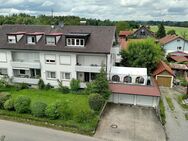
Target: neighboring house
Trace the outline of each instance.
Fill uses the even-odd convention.
[[[175,35],[169,35],[165,36],[166,37],[160,39],[159,42],[164,50],[165,50],[166,55],[168,55],[168,53],[179,51],[183,52],[188,53],[188,41],[185,39],[179,36]]]
[[[176,52],[169,53],[167,57],[167,60],[170,62],[182,63],[186,63],[187,62],[188,64],[188,54],[180,51],[176,51]]]
[[[119,34],[119,38],[122,39],[128,40],[128,36],[132,35],[134,33],[135,32],[130,30],[126,30],[124,31],[120,31]]]
[[[73,78],[81,80],[81,87],[85,87],[85,82],[89,82],[95,79],[101,68],[101,64],[104,64],[106,72],[107,71],[108,76],[109,74],[111,66],[114,64],[113,55],[115,55],[110,52],[113,47],[113,43],[115,40],[115,27],[107,26],[66,26],[62,27],[26,25],[3,25],[0,30],[0,74],[9,76],[13,82],[18,83],[24,82],[32,85],[36,85],[41,77],[47,85],[48,82],[53,86],[58,86],[57,79],[62,80],[64,86],[69,86],[70,80]]]
[[[187,73],[188,69],[187,65],[184,64],[170,63],[170,66],[173,71],[173,72],[176,76],[181,77],[187,78]]]
[[[153,73],[153,75],[157,81],[157,82],[159,86],[170,87],[172,88],[173,87],[173,83],[174,77],[175,76],[172,70],[165,62],[161,61],[160,62],[158,65],[156,69]]]
[[[154,38],[155,37],[155,33],[150,30],[145,26],[144,25],[142,26],[135,31],[134,32],[132,35],[134,38],[146,38],[150,37]]]

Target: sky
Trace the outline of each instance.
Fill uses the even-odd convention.
[[[0,15],[9,15],[13,14],[24,13],[32,15],[42,15],[40,14],[51,15],[52,10],[54,11],[54,15],[63,15],[61,16],[71,15],[83,17],[88,18],[94,18],[104,20],[104,19],[117,20],[152,20],[156,21],[156,20],[184,21],[188,21],[188,0],[0,0]]]

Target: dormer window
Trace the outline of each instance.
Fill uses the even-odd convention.
[[[67,46],[73,46],[84,47],[85,45],[85,39],[71,38],[67,38],[66,43]]]
[[[47,36],[46,39],[46,44],[49,45],[55,45],[56,44],[55,37],[51,36]]]
[[[27,43],[30,44],[36,44],[36,37],[34,36],[27,36]]]
[[[60,33],[54,32],[52,33],[50,33],[46,34],[46,44],[49,45],[56,45],[59,41],[61,37],[63,34],[64,33]]]
[[[16,43],[16,36],[12,35],[8,35],[8,43]]]
[[[27,44],[37,44],[35,43],[39,42],[40,38],[41,39],[44,34],[43,32],[36,32],[32,33],[27,33]]]

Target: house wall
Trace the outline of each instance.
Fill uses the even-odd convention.
[[[171,52],[180,51],[182,51],[188,53],[188,42],[187,42],[184,40],[180,38],[178,39],[177,39],[164,45],[163,47],[165,51],[166,55]],[[177,46],[178,47],[182,47],[182,49],[178,50]]]

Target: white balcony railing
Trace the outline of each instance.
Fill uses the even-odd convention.
[[[40,62],[23,62],[11,61],[11,64],[14,69],[14,67],[19,68],[31,68],[40,69],[41,67]]]
[[[21,83],[34,84],[34,85],[38,84],[39,79],[29,78],[25,78],[13,77],[12,81],[15,83]]]
[[[88,72],[99,73],[100,72],[101,66],[88,66],[76,65],[76,71],[81,72]]]

